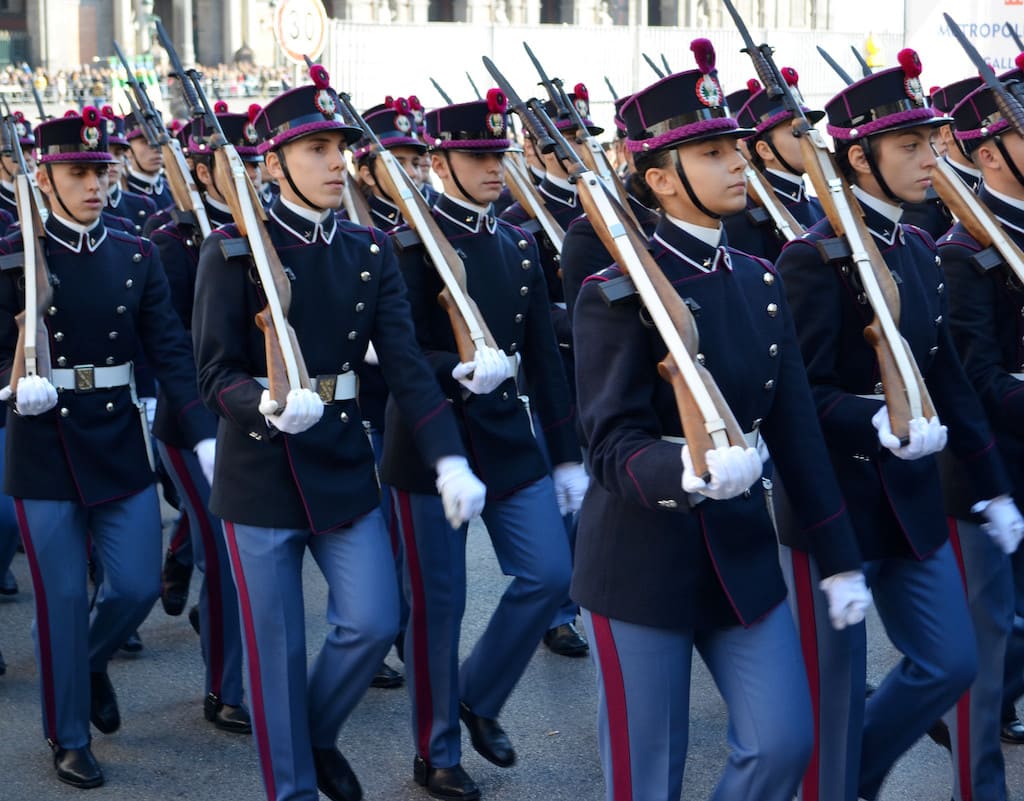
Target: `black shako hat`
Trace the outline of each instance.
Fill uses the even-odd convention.
[[[586,86],[582,83],[577,83],[572,92],[567,93],[568,100],[575,108],[580,118],[590,134],[595,136],[603,133],[604,129],[596,124],[590,119],[589,92]],[[557,128],[561,131],[573,130],[577,127],[576,118],[569,109],[558,109],[552,100],[547,100],[543,105],[545,112],[554,122]]]
[[[52,119],[41,123],[34,130],[39,153],[39,163],[81,162],[92,163],[112,162],[115,158],[109,153],[106,121],[95,106],[86,106],[80,115],[74,111],[68,111],[64,117]]]
[[[329,74],[322,65],[314,64],[308,72],[314,84],[294,88],[273,99],[265,106],[255,122],[256,129],[262,141],[258,146],[259,153],[263,154],[297,138],[316,132],[330,130],[341,131],[348,144],[352,145],[362,136],[362,129],[352,124],[341,115],[341,106],[336,92],[331,88]]]
[[[970,154],[986,140],[1011,128],[1011,122],[1004,117],[997,104],[995,92],[979,79],[975,89],[965,96],[951,111],[955,137],[960,142],[966,153]],[[1024,52],[1016,57],[1017,68],[997,76],[1004,85],[1024,80]]]
[[[780,123],[791,121],[795,116],[793,112],[786,108],[782,96],[773,99],[755,78],[748,81],[749,96],[736,113],[736,118],[740,126],[754,129],[757,135],[763,134]],[[799,75],[793,67],[782,67],[780,72],[794,98],[809,121],[813,124],[818,122],[825,116],[825,112],[820,110],[812,110],[806,107],[798,87]]]
[[[417,124],[417,113],[411,106],[415,96],[408,98],[388,96],[383,104],[374,107],[364,112],[363,119],[375,134],[384,148],[401,147],[410,147],[426,153],[427,145],[420,136],[421,122]],[[354,154],[358,159],[369,153],[371,149],[370,140],[364,137],[355,148]],[[422,107],[418,117],[422,121]]]
[[[432,149],[437,150],[455,150],[481,152],[505,152],[512,146],[507,133],[507,98],[500,89],[493,88],[487,91],[486,99],[441,107],[425,113],[425,123],[428,136],[433,137]]]

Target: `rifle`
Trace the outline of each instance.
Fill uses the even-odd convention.
[[[163,153],[168,185],[178,211],[177,222],[198,227],[204,239],[209,235],[211,228],[201,196],[177,139],[168,134],[159,112],[153,105],[149,96],[132,71],[118,43],[114,41],[115,52],[125,68],[132,93],[125,93],[150,146],[159,146]],[[166,31],[158,19],[157,30],[161,42],[170,57],[191,114],[195,115],[198,105],[193,93],[188,91],[182,65]]]
[[[1004,23],[1004,27],[1008,29],[1010,35],[1018,49],[1020,51],[1024,52],[1024,42],[1017,33],[1014,25],[1008,22]]]
[[[847,86],[853,84],[854,80],[839,64],[823,47],[817,46],[817,50],[826,62],[837,74],[844,82]]]
[[[837,238],[844,238],[852,254],[851,258],[875,317],[864,331],[865,338],[874,349],[879,366],[892,432],[903,443],[909,442],[909,419],[935,416],[934,407],[910,348],[899,332],[900,299],[898,287],[863,219],[863,211],[839,170],[823,138],[806,117],[772,58],[772,48],[767,44],[755,45],[745,24],[730,0],[723,0],[743,39],[745,52],[751,57],[757,74],[770,98],[783,98],[786,108],[794,114],[793,130],[801,140],[807,171]]]
[[[367,199],[357,184],[356,172],[357,168],[354,162],[350,165],[352,151],[348,150],[349,157],[346,161],[346,172],[342,200],[342,205],[351,221],[366,227],[373,227],[373,222],[371,212]]]
[[[478,100],[482,100],[484,99],[476,85],[470,73],[466,71],[466,76]]]
[[[666,75],[670,75],[673,72],[668,63],[666,56],[661,52],[660,57],[665,70]]]
[[[506,183],[510,192],[528,214],[536,220],[556,251],[560,255],[563,247],[565,231],[553,217],[530,177],[525,172],[527,168],[519,159],[506,157]]]
[[[778,199],[777,195],[764,175],[753,163],[745,159],[744,173],[747,181],[747,190],[753,200],[762,210],[767,219],[761,221],[770,221],[781,238],[788,242],[799,238],[804,235],[805,229],[792,214]],[[761,222],[755,218],[755,223]]]
[[[872,75],[872,68],[867,63],[857,48],[851,45],[850,48],[862,70],[862,76],[865,77]]]
[[[1024,105],[1022,105],[1024,91],[1016,81],[1007,86],[1000,81],[991,67],[972,44],[949,14],[944,13],[943,15],[951,32],[960,44],[977,69],[986,86],[992,90],[999,112],[1013,127],[1017,132],[1024,136]]]
[[[440,95],[445,103],[452,106],[453,102],[450,96],[445,92],[434,78],[430,78],[430,80],[435,89]]]
[[[669,351],[658,367],[659,374],[672,385],[696,473],[709,479],[704,453],[711,449],[733,445],[746,447],[742,431],[710,373],[695,361],[699,339],[695,322],[689,309],[649,253],[646,240],[634,220],[627,215],[607,188],[568,143],[536,99],[524,102],[489,58],[485,57],[483,62],[540,148],[563,155],[588,217],[608,251],[631,279]]]
[[[281,411],[285,408],[287,395],[292,390],[311,387],[310,381],[296,335],[287,319],[291,296],[291,284],[264,223],[266,214],[234,145],[227,139],[202,87],[199,75],[195,70],[188,70],[183,79],[190,81],[203,110],[202,123],[211,134],[206,140],[214,155],[214,171],[236,224],[247,242],[267,304],[256,316],[256,323],[264,336],[269,395]]]
[[[655,73],[659,79],[664,78],[665,74],[647,53],[641,53],[646,62]]]
[[[23,377],[38,375],[49,379],[51,368],[48,333],[45,326],[43,312],[50,304],[52,297],[52,287],[44,249],[45,235],[38,197],[33,189],[13,118],[7,113],[4,118],[4,125],[11,143],[12,156],[18,167],[18,173],[14,178],[16,203],[23,244],[25,308],[16,315],[18,335],[9,382],[10,390],[16,391],[19,380]]]
[[[477,306],[468,293],[466,273],[464,263],[439,228],[426,201],[392,153],[383,147],[377,135],[355,108],[346,93],[337,93],[339,103],[352,121],[362,129],[364,136],[376,150],[378,162],[385,168],[376,175],[388,196],[397,203],[405,220],[419,237],[444,285],[438,299],[450,318],[460,359],[464,362],[473,361],[475,352],[485,347],[498,347]],[[313,65],[310,59],[306,57],[307,64]]]
[[[44,201],[33,175],[29,175],[29,183],[37,214],[44,223],[50,213]],[[3,130],[6,134],[17,133],[16,123],[16,117],[5,97],[0,96],[0,112],[4,119]],[[26,170],[27,165],[24,161],[24,154],[21,149],[19,136],[15,136],[11,143],[12,151],[11,157],[22,171]],[[18,151],[16,156],[14,152],[15,147]],[[5,122],[10,119],[10,126]]]
[[[619,97],[610,80],[606,75],[604,80],[609,91],[613,98],[613,101],[618,101]]]

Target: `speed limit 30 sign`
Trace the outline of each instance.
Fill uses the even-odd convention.
[[[274,24],[275,36],[286,57],[296,63],[303,64],[305,55],[314,60],[320,56],[326,46],[328,16],[321,0],[284,0],[277,6]]]

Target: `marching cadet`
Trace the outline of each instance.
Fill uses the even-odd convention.
[[[480,349],[471,363],[460,360],[450,320],[436,300],[443,283],[420,245],[409,243],[398,257],[408,290],[417,337],[455,413],[475,470],[488,485],[483,518],[503,572],[513,578],[470,656],[459,666],[459,633],[466,600],[466,525],[454,532],[445,522],[443,498],[437,496],[427,461],[413,456],[414,420],[389,403],[382,473],[395,495],[406,560],[405,587],[411,610],[404,649],[415,745],[414,778],[434,798],[477,799],[481,791],[461,765],[460,717],[467,727],[474,749],[500,768],[513,765],[517,754],[497,718],[567,592],[571,560],[561,515],[577,510],[586,486],[564,374],[551,326],[548,295],[536,245],[529,234],[494,216],[492,205],[502,192],[503,154],[509,149],[504,94],[492,88],[486,100],[448,106],[427,112],[427,127],[435,142],[430,163],[445,190],[431,211],[443,235],[460,254],[466,270],[468,294],[477,305],[499,348]],[[537,438],[543,437],[554,471],[550,471]],[[400,244],[411,238],[400,228],[392,236]],[[539,420],[535,437],[529,405]]]
[[[14,180],[18,171],[9,140],[8,128],[4,126],[0,136],[2,144],[0,155],[0,235],[3,235],[16,219],[17,212],[14,188]],[[34,173],[36,168],[34,156],[35,140],[31,127],[21,111],[14,111],[14,124],[23,156],[30,173]]]
[[[817,244],[835,235],[826,219],[784,248],[777,265],[784,281],[827,446],[856,529],[869,586],[890,640],[904,656],[865,703],[865,637],[863,627],[835,634],[822,625],[823,615],[803,589],[815,574],[800,563],[795,546],[784,568],[791,572],[802,631],[817,657],[806,660],[820,721],[815,764],[804,779],[803,798],[875,799],[891,766],[965,692],[978,668],[972,626],[947,528],[935,455],[949,443],[970,474],[974,495],[995,539],[1015,537],[1023,521],[1008,494],[1011,487],[979,402],[964,372],[949,334],[944,280],[932,239],[920,229],[900,225],[900,203],[923,201],[935,159],[930,143],[935,127],[947,121],[926,105],[916,52],[905,50],[899,54],[899,66],[875,73],[849,86],[826,104],[828,132],[835,141],[835,159],[864,211],[864,223],[899,287],[899,331],[908,343],[935,405],[938,416],[912,419],[906,444],[892,434],[875,352],[862,333],[874,316],[855,269],[844,258],[823,265]]]
[[[373,452],[361,422],[354,371],[372,339],[393,398],[417,432],[405,456],[417,452],[435,469],[449,519],[458,526],[480,511],[484,490],[468,467],[450,410],[418,349],[391,244],[382,232],[335,219],[344,188],[345,148],[361,134],[337,114],[338,101],[321,66],[312,69],[313,84],[291,90],[269,102],[256,122],[267,169],[282,191],[268,213],[267,234],[291,273],[290,322],[317,389],[291,389],[283,410],[269,397],[265,339],[253,318],[268,303],[236,226],[214,230],[201,249],[192,322],[202,398],[221,417],[210,510],[223,520],[243,620],[254,733],[268,801],[316,801],[318,788],[334,801],[358,801],[363,795],[357,778],[336,745],[339,729],[368,687],[398,629],[398,605],[393,556],[380,510]],[[301,562],[308,548],[329,586],[328,635],[307,677]]]
[[[125,137],[128,142],[127,160],[124,177],[125,188],[129,191],[150,198],[160,211],[174,203],[163,173],[163,153],[159,146],[149,144],[133,111],[125,117]]]
[[[194,563],[202,575],[197,619],[206,671],[204,703],[204,716],[219,729],[233,733],[251,733],[250,715],[243,705],[242,647],[237,594],[232,578],[229,556],[220,521],[208,510],[212,474],[203,474],[199,457],[186,447],[185,436],[162,391],[158,396],[153,429],[160,457],[176,490],[183,514],[187,517]],[[172,222],[153,231],[151,238],[159,250],[175,309],[186,331],[191,332],[193,303],[202,233],[190,225]],[[205,140],[208,133],[201,122],[189,121],[179,134],[194,179],[199,187],[211,228],[217,228],[233,221],[225,196],[214,177],[213,155]],[[223,132],[244,161],[263,160],[258,152],[259,136],[248,115],[223,112],[216,115]],[[180,562],[172,551],[164,561],[164,582],[178,574]]]
[[[129,144],[125,136],[125,118],[116,115],[111,106],[107,105],[100,109],[107,128],[110,151],[114,158],[109,167],[109,185],[107,203],[107,211],[120,217],[131,220],[137,233],[142,233],[144,223],[157,212],[156,203],[149,197],[122,189],[122,176],[125,166]]]
[[[714,71],[711,42],[695,41],[698,69],[671,75],[631,96],[620,109],[637,172],[664,213],[649,243],[656,265],[695,311],[701,351],[695,358],[710,371],[746,435],[747,445],[707,450],[708,481],[695,474],[672,385],[657,374],[667,347],[621,268],[612,266],[584,281],[574,311],[578,396],[592,482],[581,509],[572,595],[581,605],[598,677],[598,739],[608,801],[674,801],[679,798],[686,759],[692,651],[697,648],[728,706],[730,755],[712,799],[791,800],[812,752],[813,728],[798,636],[787,608],[769,505],[760,477],[767,450],[798,498],[802,532],[816,558],[822,578],[821,596],[837,629],[860,623],[870,602],[850,521],[829,465],[780,280],[770,262],[731,249],[721,219],[745,207],[744,163],[737,140],[751,133],[731,118]]]
[[[537,237],[550,305],[550,315],[563,365],[571,404],[575,401],[575,372],[572,348],[572,321],[568,313],[561,278],[561,253],[521,204],[517,201],[501,212],[501,219],[530,231],[540,231]],[[540,155],[546,173],[536,188],[553,219],[564,232],[581,213],[576,187],[568,181],[569,173],[553,153]],[[556,612],[543,638],[545,645],[554,653],[570,657],[583,657],[589,652],[587,642],[575,625],[578,609],[567,595]],[[558,110],[551,100],[545,102],[545,110],[578,153],[582,154],[584,146],[575,142],[576,122],[568,110]],[[604,131],[589,119],[589,94],[584,84],[577,84],[568,97],[591,135],[598,135]],[[567,519],[565,526],[571,549],[575,533],[575,520]]]
[[[966,492],[947,493],[955,522],[955,540],[959,547],[978,642],[979,676],[957,707],[958,714],[949,716],[955,772],[954,798],[981,801],[1005,801],[1007,794],[1000,738],[1004,669],[1011,666],[1004,657],[1014,618],[1014,581],[1011,563],[1005,554],[1014,552],[1020,540],[991,538]],[[1024,295],[1019,273],[997,257],[993,262],[985,259],[994,252],[985,250],[960,222],[938,243],[949,290],[949,323],[969,380],[978,390],[1012,481],[1015,499],[1024,489],[1024,433],[1017,421],[1015,411],[1024,371],[1024,354],[1018,329]],[[979,199],[991,210],[1008,238],[1021,247],[1024,243],[1024,139],[1000,113],[993,90],[983,86],[980,79],[971,79],[975,89],[951,110],[958,144],[980,171]],[[954,489],[963,490],[968,483],[965,476],[955,473]],[[1000,76],[1003,82],[1022,79],[1020,71]],[[1015,666],[1018,675],[1022,672],[1019,661]]]
[[[818,199],[808,196],[804,182],[804,166],[800,140],[794,135],[791,125],[794,115],[785,105],[781,97],[772,99],[755,79],[748,83],[749,96],[736,115],[738,125],[755,131],[744,143],[753,166],[761,171],[778,200],[803,227],[810,227],[824,216]],[[762,224],[753,223],[749,214],[756,204],[748,197],[746,210],[727,217],[723,221],[731,247],[775,262],[785,242],[774,229],[769,219]],[[824,118],[824,112],[803,107],[798,88],[798,74],[792,67],[783,67],[781,73],[812,124]]]
[[[611,265],[613,261],[586,214],[581,214],[569,224],[563,244],[561,264],[561,280],[569,322],[573,320],[575,303],[584,279]],[[614,122],[616,129],[616,142],[622,142],[622,180],[627,190],[627,198],[631,210],[648,238],[653,234],[660,218],[656,208],[657,200],[635,170],[634,155],[625,145],[626,139],[625,124],[620,115],[621,107],[631,96],[623,96],[616,100]]]
[[[401,97],[397,98],[388,97],[384,104],[374,107],[364,113],[363,118],[376,134],[382,145],[393,154],[396,160],[416,184],[421,184],[421,169],[428,148],[417,132],[409,100]],[[388,233],[404,222],[400,210],[393,199],[389,197],[377,179],[376,153],[374,147],[363,140],[354,149],[355,162],[359,185],[367,199],[373,226]]]
[[[90,749],[89,720],[103,733],[115,732],[121,723],[116,697],[106,669],[111,654],[146,617],[159,592],[160,516],[149,455],[145,419],[136,403],[131,358],[143,350],[179,419],[187,446],[196,448],[204,461],[212,458],[213,427],[196,399],[196,377],[188,341],[175,313],[158,255],[148,241],[104,227],[101,217],[107,195],[108,152],[105,126],[96,108],[87,107],[82,114],[44,122],[35,130],[40,153],[39,186],[49,205],[44,249],[52,279],[53,299],[43,315],[53,369],[49,374],[24,377],[0,393],[9,404],[5,491],[13,497],[35,589],[37,644],[44,730],[59,780],[80,788],[102,785],[104,776]],[[7,272],[0,283],[1,364],[7,381],[15,364],[17,329],[14,317],[25,305],[21,275]],[[86,587],[87,540],[96,548],[105,571],[91,615]],[[22,238],[13,236],[0,243],[0,251],[9,255],[20,251]]]

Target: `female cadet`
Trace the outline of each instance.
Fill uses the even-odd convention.
[[[90,722],[103,733],[115,732],[121,723],[116,698],[106,671],[110,655],[145,618],[159,593],[160,517],[147,443],[148,428],[137,404],[132,359],[143,351],[181,424],[183,444],[195,449],[201,462],[212,461],[214,425],[197,398],[195,370],[187,337],[173,309],[166,279],[155,248],[147,240],[106,228],[101,217],[107,195],[107,131],[97,110],[88,106],[83,113],[41,123],[36,130],[40,152],[39,187],[49,202],[45,247],[54,296],[44,315],[52,368],[48,379],[36,374],[0,391],[0,400],[10,400],[4,491],[13,496],[36,596],[36,630],[44,729],[59,780],[80,788],[102,785],[103,775],[90,750]],[[25,305],[20,270],[0,280],[0,367],[3,383],[10,381],[17,339],[15,316]],[[91,614],[86,584],[87,541],[92,541],[105,572]],[[0,243],[0,254],[21,250],[21,237],[12,236]]]
[[[469,471],[451,412],[418,350],[400,275],[386,234],[335,218],[344,187],[345,148],[361,131],[344,123],[324,68],[312,69],[314,83],[276,97],[256,120],[268,171],[282,189],[268,212],[267,234],[290,273],[292,285],[289,320],[317,389],[292,389],[282,410],[268,396],[265,340],[253,318],[267,303],[244,249],[241,258],[225,256],[224,246],[241,237],[236,226],[223,226],[204,241],[200,254],[192,322],[200,391],[208,406],[221,417],[210,510],[223,520],[242,615],[254,732],[268,801],[316,801],[318,787],[333,801],[358,801],[363,795],[357,779],[335,743],[342,725],[362,697],[398,629],[398,600],[394,563],[381,513],[374,459],[357,404],[354,367],[362,358],[372,337],[390,391],[416,432],[409,451],[418,449],[440,487],[450,521],[460,526],[483,506],[483,487]],[[329,587],[328,632],[314,665],[307,671],[301,564],[308,547]]]
[[[851,85],[827,103],[828,132],[836,142],[836,160],[864,211],[864,220],[900,290],[899,330],[908,342],[934,402],[939,417],[911,420],[909,442],[904,445],[891,433],[876,354],[862,334],[873,315],[855,269],[844,260],[824,265],[816,244],[835,235],[826,219],[784,249],[779,261],[830,456],[851,511],[868,579],[887,633],[903,657],[868,700],[864,701],[865,649],[863,628],[841,639],[816,622],[822,615],[802,589],[812,573],[796,581],[801,622],[806,621],[808,672],[823,704],[833,704],[832,726],[820,726],[818,772],[805,780],[804,798],[875,799],[890,767],[956,700],[972,682],[978,665],[973,631],[948,533],[935,455],[947,440],[971,476],[975,500],[985,499],[984,514],[996,536],[1008,536],[1021,525],[1020,516],[1007,494],[1011,488],[983,411],[957,356],[946,321],[943,277],[932,239],[920,229],[900,225],[901,203],[923,201],[936,159],[929,143],[936,125],[946,122],[927,107],[919,79],[920,61],[912,50],[900,52],[900,66],[878,72]]]
[[[776,466],[796,492],[804,529],[825,578],[821,584],[837,627],[860,623],[869,603],[853,532],[830,470],[785,300],[771,264],[728,248],[719,217],[744,208],[745,188],[737,138],[749,134],[730,117],[714,72],[710,42],[696,41],[699,69],[671,75],[634,95],[621,109],[637,170],[665,213],[650,241],[657,264],[695,312],[702,350],[696,357],[711,371],[747,437],[748,446],[708,450],[709,482],[694,474],[672,387],[657,374],[667,348],[634,294],[609,305],[605,298],[610,282],[629,287],[617,266],[586,280],[577,300],[575,319],[578,396],[592,482],[581,511],[572,596],[580,603],[598,672],[600,749],[609,801],[666,801],[679,798],[687,750],[689,681],[693,648],[701,653],[728,705],[731,754],[713,798],[790,801],[799,783],[813,742],[810,706],[795,628],[784,602],[786,594],[777,556],[775,536],[760,478],[765,442]]]

